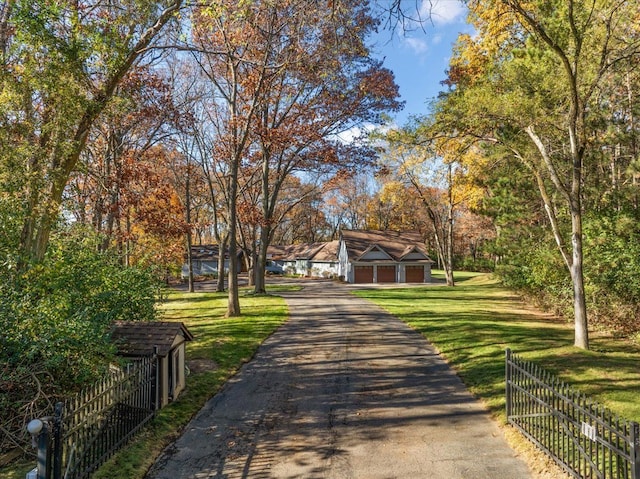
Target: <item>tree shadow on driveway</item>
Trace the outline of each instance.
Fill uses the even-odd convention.
[[[290,319],[262,345],[256,356],[211,399],[187,427],[182,437],[167,450],[148,474],[148,479],[209,478],[361,478],[365,479],[408,478],[529,478],[528,469],[507,445],[496,425],[488,418],[487,411],[467,391],[460,380],[420,334],[368,302],[349,295],[347,289],[333,283],[310,283],[303,291],[283,293],[292,313]]]

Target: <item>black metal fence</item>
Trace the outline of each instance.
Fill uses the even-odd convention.
[[[125,368],[113,370],[107,377],[63,403],[58,403],[53,416],[44,419],[49,426],[45,426],[38,438],[38,460],[37,477],[44,479],[85,479],[108,459],[148,422],[155,415],[158,388],[156,374],[157,358],[154,356],[136,361]]]
[[[530,440],[551,456],[567,473],[576,478],[621,479],[640,479],[640,428],[638,423],[625,420],[591,400],[532,363],[520,359],[507,348],[506,355],[506,410],[508,422],[517,428]]]

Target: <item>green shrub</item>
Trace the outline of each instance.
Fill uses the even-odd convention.
[[[585,224],[585,275],[587,279],[585,287],[592,313],[592,323],[625,334],[640,331],[640,272],[640,227],[634,217],[621,212],[610,216],[589,217]]]
[[[478,272],[492,272],[494,269],[494,261],[488,258],[477,258],[474,260],[470,257],[465,257],[462,261],[460,267],[463,271]]]
[[[622,212],[601,213],[585,217],[583,223],[585,289],[590,326],[627,336],[640,331],[640,224],[633,215]],[[510,248],[504,250],[503,261],[496,269],[496,273],[505,285],[521,292],[546,308],[569,319],[573,318],[573,291],[569,273],[554,242],[549,238],[538,238],[535,243],[527,236],[513,241]]]
[[[0,285],[0,389],[0,423],[13,425],[14,429],[0,440],[0,453],[13,446],[12,442],[23,440],[23,420],[42,414],[59,398],[78,390],[94,381],[103,374],[114,360],[115,350],[108,333],[115,320],[152,320],[156,318],[155,305],[160,286],[151,274],[139,269],[122,267],[114,254],[98,252],[99,237],[86,231],[74,229],[54,234],[46,259],[19,273],[5,261],[2,273],[6,279]]]
[[[556,246],[552,242],[539,239],[535,241],[522,241],[519,248],[511,250],[502,263],[496,267],[495,273],[507,287],[514,289],[528,297],[544,308],[562,316],[569,318],[572,314],[572,287],[568,271],[561,258]]]

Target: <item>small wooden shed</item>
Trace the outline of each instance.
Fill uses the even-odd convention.
[[[152,356],[157,347],[157,360],[158,408],[162,408],[170,402],[176,399],[185,386],[186,382],[185,356],[186,342],[193,340],[193,336],[182,322],[134,322],[120,321],[115,324],[110,336],[117,346],[119,355],[132,359]]]

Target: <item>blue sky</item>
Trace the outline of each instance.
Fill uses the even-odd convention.
[[[379,58],[384,58],[384,66],[393,71],[400,89],[401,99],[406,102],[404,110],[394,115],[395,121],[398,125],[404,124],[411,115],[419,115],[428,113],[428,102],[444,89],[440,82],[446,78],[445,71],[448,67],[452,46],[460,32],[472,32],[472,28],[466,23],[466,9],[459,0],[422,0],[422,18],[428,18],[427,11],[431,10],[431,21],[427,20],[422,27],[417,26],[410,31],[402,32],[400,28],[394,33],[387,30],[381,30],[375,39],[371,39],[375,42],[374,50]],[[413,1],[405,1],[406,9],[414,7]]]

